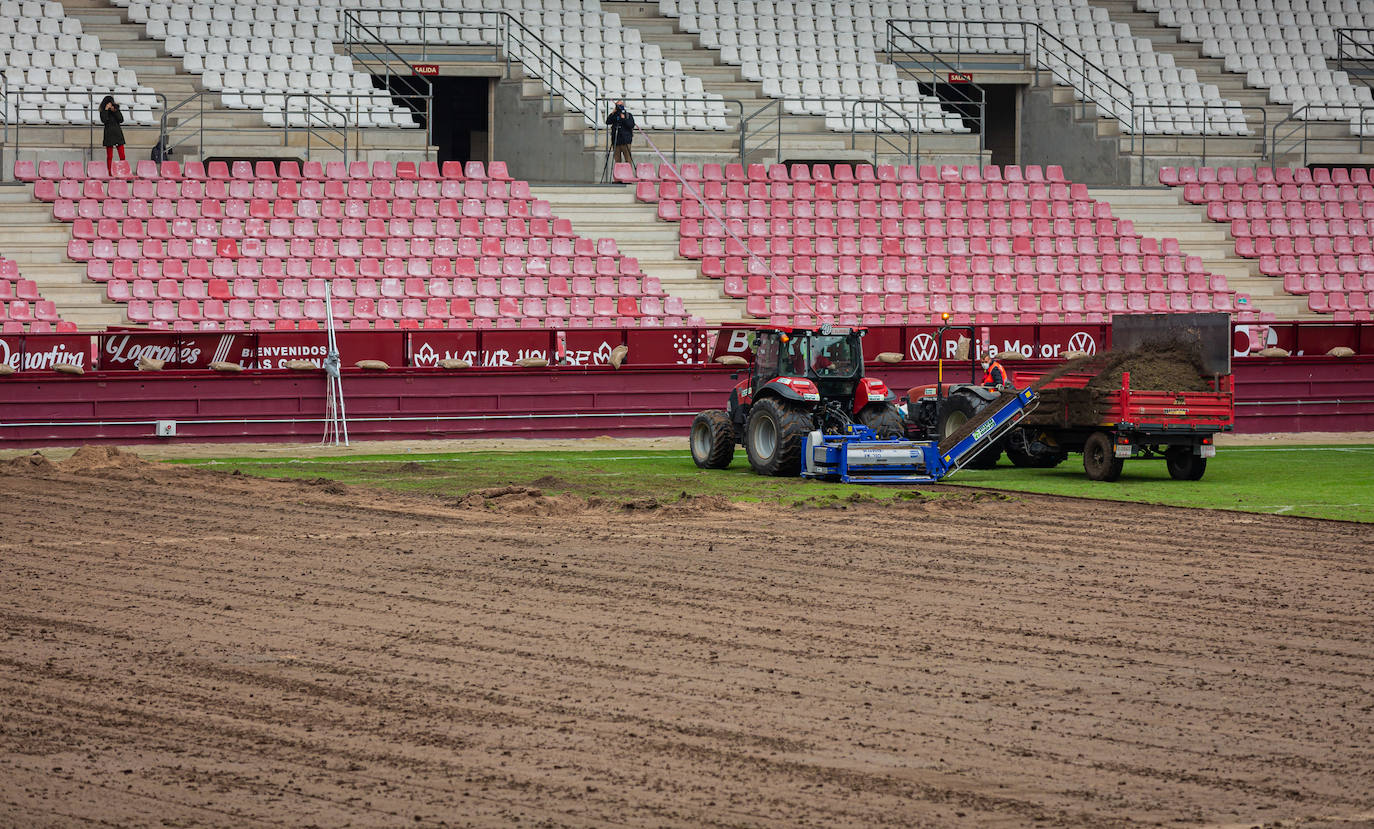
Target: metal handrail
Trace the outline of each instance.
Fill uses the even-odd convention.
[[[886,123],[893,119],[899,120],[905,127],[901,132],[906,138],[905,152],[892,153],[906,156],[907,163],[911,163],[914,155],[919,155],[920,133],[913,129],[912,120],[903,112],[895,108],[888,101],[877,99],[860,99],[853,102],[850,108],[851,127],[850,136],[851,146],[857,147],[859,109],[873,103],[873,121]],[[878,164],[880,154],[879,149],[881,141],[895,150],[901,150],[898,144],[875,128],[872,133],[874,141],[873,164]],[[980,111],[978,121],[981,129],[986,112],[984,102],[980,102]],[[916,153],[912,153],[913,133],[916,137]]]
[[[1225,111],[1239,109],[1244,113],[1257,113],[1260,126],[1258,131],[1261,161],[1268,159],[1268,111],[1264,106],[1252,105],[1220,105],[1204,104],[1190,104],[1188,108],[1202,111],[1204,123],[1208,120],[1208,113],[1212,111]],[[1223,135],[1209,134],[1204,130],[1201,134],[1186,136],[1190,138],[1200,139],[1202,146],[1202,163],[1206,164],[1208,156],[1208,143],[1228,143],[1243,140],[1254,140],[1251,135]],[[1175,142],[1181,135],[1174,133],[1152,135],[1142,130],[1139,137],[1141,157],[1146,156],[1149,142],[1153,139],[1161,141]],[[1172,123],[1183,119],[1183,116],[1177,116],[1172,113],[1162,113],[1151,116],[1156,122],[1165,121]],[[1190,114],[1188,122],[1193,121]]]
[[[344,44],[351,57],[355,57],[354,48],[359,47],[365,50],[368,64],[380,64],[385,70],[386,89],[389,94],[396,94],[392,87],[392,77],[396,78],[398,82],[409,86],[409,90],[399,94],[403,97],[419,99],[427,101],[423,115],[426,134],[426,146],[433,146],[432,100],[433,96],[433,83],[426,77],[417,73],[413,64],[393,50],[381,37],[379,33],[366,25],[359,19],[359,14],[367,10],[357,9],[343,9],[344,29]],[[406,70],[405,74],[392,74],[393,64],[400,64]],[[358,36],[360,32],[370,36],[371,40],[365,40]]]
[[[430,34],[448,28],[474,28],[480,32],[491,32],[488,45],[503,49],[506,54],[507,78],[512,59],[526,65],[531,63],[511,46],[528,47],[542,72],[559,81],[580,81],[580,87],[573,86],[576,92],[575,98],[570,98],[550,82],[551,93],[563,98],[570,108],[590,118],[594,116],[594,103],[599,96],[599,87],[573,63],[511,13],[501,10],[451,10],[407,9],[403,13],[418,15],[419,25],[414,27],[419,32],[419,46],[422,59],[428,59],[432,47],[461,45],[445,43]],[[354,30],[366,32],[375,43],[386,49],[393,60],[404,65],[413,73],[415,67],[382,39],[379,30],[363,21],[363,16],[381,15],[385,11],[371,8],[345,8],[345,44],[355,42]],[[476,26],[470,25],[474,16],[478,22]],[[541,78],[545,75],[533,72],[532,76]]]
[[[0,180],[13,180],[13,163],[4,164],[4,149],[13,146],[13,156],[16,161],[23,147],[25,129],[75,127],[80,128],[80,124],[26,124],[21,116],[25,111],[41,112],[41,104],[27,102],[31,99],[43,100],[45,93],[35,90],[10,90],[7,81],[0,91],[0,100],[3,104],[4,122],[3,141],[0,146]],[[99,143],[96,137],[99,121],[99,102],[108,92],[85,92],[88,101],[87,110],[93,116],[87,121],[88,141],[85,151],[88,158],[94,158],[95,150]],[[158,102],[151,108],[159,114],[153,125],[125,124],[128,129],[138,128],[157,127],[160,141],[167,135],[167,121],[168,109],[166,96],[161,93],[141,93],[151,95]],[[10,139],[11,114],[15,115],[13,122],[13,143]]]
[[[900,28],[901,24],[917,22],[909,19],[889,19],[886,26],[887,40],[885,44],[889,62],[893,62],[893,56],[898,39],[902,39],[918,47],[922,56],[927,62],[932,61],[939,66],[930,66],[931,95],[937,95],[936,87],[940,82],[937,69],[942,68],[945,73],[945,84],[949,91],[968,89],[976,91],[976,97],[964,93],[963,100],[954,102],[958,106],[975,106],[979,114],[976,122],[980,151],[986,148],[986,92],[982,86],[970,80],[966,83],[952,83],[951,78],[965,74],[946,61],[943,56],[920,42],[919,35]],[[899,67],[919,83],[922,79],[905,64],[898,63]],[[911,55],[908,50],[902,49],[903,55]]]
[[[510,77],[511,59],[516,59],[524,66],[530,65],[526,59],[517,55],[512,45],[524,47],[527,39],[535,45],[539,72],[530,73],[543,80],[545,72],[550,77],[544,85],[549,91],[551,101],[556,94],[571,109],[597,125],[598,102],[603,98],[600,86],[552,46],[513,15],[503,11],[482,13],[498,15],[498,33],[506,59],[506,78]],[[568,89],[574,90],[575,98],[569,98]],[[573,80],[582,82],[574,85]]]
[[[1362,80],[1366,86],[1374,86],[1374,28],[1338,28],[1336,32],[1337,49],[1336,58],[1338,70],[1347,72],[1348,76]],[[1356,73],[1350,73],[1349,66],[1357,67],[1360,71]],[[1363,35],[1364,39],[1357,39],[1356,35]]]
[[[13,174],[12,165],[5,164],[5,151],[9,143],[9,127],[10,123],[9,110],[9,98],[8,79],[4,73],[0,72],[0,114],[4,114],[0,121],[0,181],[9,180]]]
[[[310,161],[314,137],[320,130],[331,128],[342,137],[339,145],[322,137],[326,145],[339,152],[344,159],[348,159],[348,112],[333,106],[329,99],[335,95],[318,95],[311,93],[291,93],[285,96],[283,111],[284,123],[283,146],[288,146],[293,129],[304,129],[306,137],[305,159]],[[315,109],[316,103],[323,107],[320,114],[325,116],[332,115],[338,116],[341,125],[329,124],[327,117],[315,122],[317,115]],[[307,125],[303,128],[292,127],[292,117],[293,112],[303,115]],[[291,104],[294,99],[304,100],[304,110],[293,110]],[[355,101],[358,96],[346,96]]]
[[[1280,156],[1301,147],[1302,165],[1308,165],[1311,153],[1311,145],[1323,141],[1348,141],[1352,138],[1358,139],[1358,152],[1364,154],[1367,135],[1374,138],[1374,105],[1359,106],[1342,104],[1309,104],[1296,109],[1274,125],[1270,133],[1269,150],[1271,165],[1276,165]],[[1336,138],[1313,138],[1310,134],[1311,123],[1332,120],[1348,122],[1354,130],[1358,120],[1358,132]],[[1312,117],[1315,113],[1338,112],[1334,118]],[[1290,127],[1280,136],[1281,128],[1291,123]],[[1354,118],[1348,114],[1352,111],[1358,113]]]
[[[905,135],[905,146],[880,134],[887,130],[873,130],[875,164],[883,143],[895,150],[894,154],[910,159],[919,155],[921,134],[911,116],[882,99],[833,97],[795,97],[771,99],[751,112],[743,112],[742,106],[738,130],[741,163],[745,163],[749,155],[772,144],[778,148],[780,156],[784,122],[787,117],[820,117],[803,115],[796,116],[783,110],[787,103],[814,104],[836,103],[849,109],[849,115],[839,115],[849,122],[850,150],[859,150],[860,135],[865,135],[871,131],[859,129],[860,109],[872,106],[875,120],[887,122],[899,122],[903,128],[891,130],[894,135],[900,133]],[[925,101],[918,104],[923,107],[935,107],[944,115],[939,101]]]
[[[1009,29],[1014,27],[1020,30],[1019,34],[1008,33],[1004,37],[1009,41],[1021,40],[1023,48],[1007,52],[1024,55],[1031,59],[1037,85],[1042,62],[1045,70],[1062,83],[1078,90],[1082,95],[1081,114],[1086,118],[1089,104],[1105,109],[1123,126],[1133,131],[1136,124],[1134,96],[1129,85],[1114,77],[1104,68],[1088,59],[1086,55],[1069,45],[1038,22],[1025,20],[991,20],[979,18],[955,19],[926,18],[922,19],[894,19],[888,21],[889,45],[897,24],[938,23],[954,27],[950,35],[920,34],[898,31],[914,41],[918,37],[932,38],[946,36],[954,40],[956,61],[964,57],[963,44],[966,38],[987,36],[968,33],[969,27],[995,25]],[[922,46],[952,71],[958,71],[958,67],[952,66],[939,57],[940,53]],[[1063,67],[1058,67],[1048,58],[1042,59],[1042,55],[1059,58]],[[1059,55],[1042,46],[1042,42],[1058,47]],[[1117,110],[1124,105],[1128,114],[1124,118]]]

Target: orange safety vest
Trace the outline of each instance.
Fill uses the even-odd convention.
[[[982,383],[989,386],[1000,386],[1008,383],[1008,376],[1003,366],[998,361],[992,360],[986,370]]]

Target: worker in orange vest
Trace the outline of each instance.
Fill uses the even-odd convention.
[[[982,382],[983,386],[1001,387],[1007,385],[1009,381],[1009,377],[1003,366],[997,361],[991,358],[988,354],[984,354],[981,359],[984,374]]]

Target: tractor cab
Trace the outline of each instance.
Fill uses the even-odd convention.
[[[862,331],[850,329],[833,329],[829,332],[797,330],[791,331],[765,329],[757,333],[752,388],[761,388],[780,378],[797,378],[811,381],[822,399],[852,398],[858,380],[863,376]]]

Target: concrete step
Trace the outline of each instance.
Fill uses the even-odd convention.
[[[698,315],[711,322],[737,321],[743,318],[743,303],[723,295],[723,283],[703,277],[698,263],[677,256],[678,236],[676,225],[658,220],[655,205],[636,202],[632,188],[616,186],[537,187],[534,196],[548,200],[555,215],[569,219],[575,232],[591,238],[615,237],[622,254],[636,257],[644,274],[658,277],[668,293],[682,298],[688,313]]]

